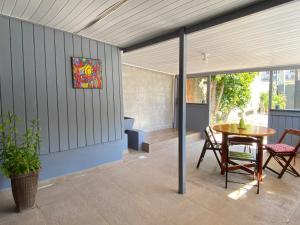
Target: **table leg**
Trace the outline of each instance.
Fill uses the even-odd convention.
[[[263,139],[264,138],[260,137],[258,139],[258,147],[257,145],[258,149],[257,147],[258,153],[258,173],[257,175],[260,181],[262,181],[263,177],[262,175],[263,175],[262,169],[263,165]]]
[[[223,175],[225,173],[226,167],[227,156],[228,146],[228,135],[223,133],[222,134],[222,146],[221,161],[221,174]]]

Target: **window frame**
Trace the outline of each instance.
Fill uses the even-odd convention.
[[[273,89],[273,83],[274,79],[275,71],[294,70],[295,72],[294,80],[294,84],[296,87],[296,82],[299,77],[299,81],[300,79],[300,67],[281,67],[283,68],[278,68],[270,70],[270,79],[269,96],[269,111],[300,111],[300,108],[295,108],[295,102],[294,104],[294,108],[284,108],[286,109],[274,108],[272,107]],[[294,101],[296,100],[294,94]]]
[[[206,94],[205,103],[197,102],[191,102],[187,101],[187,95],[186,98],[186,104],[192,104],[203,105],[207,105],[209,104],[210,88],[210,75],[202,74],[201,75],[191,76],[187,76],[187,80],[190,79],[198,79],[200,78],[205,79],[206,77]],[[186,93],[187,91],[187,83],[186,85]]]

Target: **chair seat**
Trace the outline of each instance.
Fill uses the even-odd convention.
[[[285,129],[279,140],[276,144],[268,144],[264,146],[265,148],[270,154],[263,167],[263,169],[267,168],[268,169],[276,174],[277,174],[279,179],[282,177],[285,172],[288,172],[293,175],[297,177],[300,177],[300,175],[296,170],[291,164],[291,163],[297,152],[300,146],[300,130],[292,129]],[[282,143],[287,135],[295,137],[297,136],[298,140],[299,140],[297,145],[293,146],[288,145]],[[275,170],[268,166],[269,163],[272,158],[278,163],[278,165],[282,167],[282,170],[279,172]]]
[[[293,153],[295,152],[295,148],[289,145],[285,144],[278,143],[276,144],[269,144],[265,145],[265,148],[269,151],[276,153]]]
[[[255,160],[254,156],[250,153],[245,152],[233,151],[229,151],[229,158],[232,159],[238,160],[251,161],[255,161]]]

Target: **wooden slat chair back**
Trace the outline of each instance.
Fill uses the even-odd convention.
[[[214,135],[214,133],[211,127],[209,125],[207,128],[206,126],[205,132],[204,130],[206,136],[209,137],[210,141],[211,139],[212,144],[213,144],[217,145],[218,143]]]
[[[239,145],[244,146],[244,152],[246,152],[247,148],[250,153],[251,153],[251,147],[253,147],[253,144],[257,142],[256,138],[244,136],[239,136],[233,135],[235,136],[232,136],[228,138],[229,144],[230,145]]]
[[[300,148],[300,134],[300,130],[292,129],[285,129],[285,130],[276,144],[269,144],[265,145],[265,149],[269,152],[269,156],[263,167],[264,169],[266,168],[278,175],[278,178],[281,178],[285,172],[287,172],[295,176],[300,177],[300,175],[291,164],[292,161],[294,157],[296,157],[298,149]],[[299,141],[297,141],[295,146],[288,145],[283,143],[283,142],[287,135],[293,135],[298,137]],[[281,172],[278,172],[268,166],[269,163],[272,158],[276,159],[275,160],[282,168]]]
[[[210,126],[208,126],[204,131],[205,137],[205,141],[197,164],[197,168],[199,168],[200,164],[203,160],[204,157],[207,150],[209,150],[213,151],[214,154],[221,169],[221,159],[220,161],[221,155],[221,144],[217,142],[217,141],[212,130]]]
[[[300,130],[292,129],[285,129],[285,130],[281,136],[277,143],[283,143],[283,142],[285,139],[287,135],[299,136],[298,137],[299,141],[298,141],[296,146],[295,147],[294,151],[297,152],[300,146]]]

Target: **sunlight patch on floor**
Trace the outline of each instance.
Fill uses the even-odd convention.
[[[228,197],[234,200],[237,200],[241,198],[242,197],[257,184],[257,181],[255,180],[252,181],[244,185],[240,188],[234,191],[229,194],[228,193]],[[265,177],[265,175],[263,175],[263,180]]]

